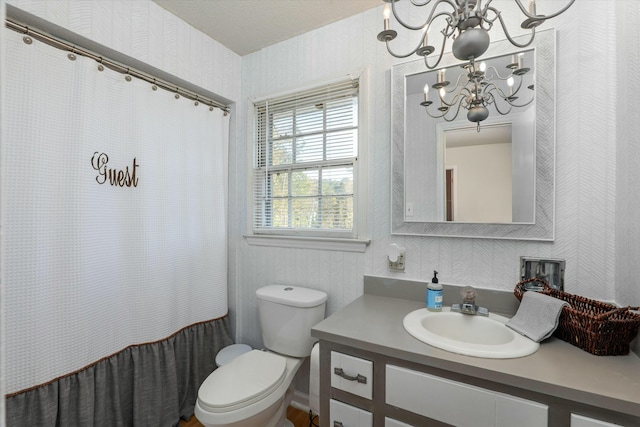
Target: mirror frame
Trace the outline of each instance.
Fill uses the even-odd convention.
[[[391,139],[392,145],[391,224],[391,234],[410,235],[525,240],[553,241],[555,233],[555,122],[555,30],[551,29],[538,32],[533,43],[525,49],[534,49],[535,63],[536,106],[535,117],[536,152],[535,173],[535,208],[534,223],[513,223],[509,224],[448,222],[405,222],[404,217],[405,191],[404,179],[405,93],[405,80],[406,76],[427,71],[423,59],[394,65],[391,73],[392,105]],[[513,45],[507,39],[491,43],[483,57],[490,58],[512,54],[522,50]],[[444,55],[439,68],[447,67],[462,63],[451,54]],[[526,37],[515,37],[516,42],[522,43]]]

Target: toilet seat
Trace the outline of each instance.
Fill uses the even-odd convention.
[[[216,413],[232,411],[247,406],[264,398],[278,388],[285,378],[286,370],[286,358],[273,353],[257,350],[252,350],[235,358],[231,363],[221,366],[208,376],[201,386],[198,392],[198,400],[203,409]]]
[[[232,344],[225,347],[217,353],[215,358],[216,366],[219,367],[227,364],[239,356],[252,350],[250,346],[246,344]]]

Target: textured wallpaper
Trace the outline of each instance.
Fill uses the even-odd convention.
[[[545,24],[545,28],[555,27],[557,31],[556,158],[556,238],[554,242],[540,242],[401,236],[390,235],[390,69],[395,62],[375,37],[382,27],[382,7],[305,34],[244,57],[242,61],[242,102],[237,115],[237,143],[231,148],[230,181],[230,304],[237,315],[237,339],[255,345],[262,345],[257,321],[255,289],[270,283],[296,284],[324,290],[329,293],[328,313],[334,312],[363,294],[363,274],[415,280],[429,280],[433,269],[438,270],[443,283],[511,290],[519,279],[519,256],[540,256],[566,259],[566,289],[570,292],[604,300],[617,300],[622,304],[639,304],[638,296],[627,289],[639,285],[617,285],[616,257],[632,260],[619,248],[634,245],[637,238],[616,243],[616,230],[620,228],[619,222],[633,222],[630,216],[616,217],[616,159],[617,133],[627,125],[616,120],[616,77],[618,68],[616,38],[626,36],[616,30],[616,20],[627,19],[616,15],[616,10],[601,2],[575,2],[569,11]],[[249,246],[241,236],[247,232],[247,177],[250,172],[250,146],[246,100],[359,70],[369,68],[369,231],[372,242],[364,254]],[[396,273],[387,270],[386,253],[389,243],[399,243],[406,247],[406,272]],[[628,186],[627,195],[639,193],[638,173],[624,178]],[[637,38],[630,37],[625,48],[637,50]],[[638,156],[638,146],[630,139],[629,154]],[[513,8],[513,2],[494,1],[495,6]],[[627,8],[638,10],[630,0]],[[634,67],[627,64],[629,77]],[[637,243],[632,253],[638,254]],[[494,39],[501,37],[497,30]]]
[[[619,36],[617,44],[617,54],[621,59],[617,61],[616,77],[618,81],[616,110],[617,120],[617,161],[616,170],[617,174],[616,225],[616,300],[623,304],[640,305],[640,282],[637,262],[640,258],[640,184],[640,121],[636,106],[637,94],[640,90],[640,82],[633,76],[640,65],[640,32],[637,23],[640,18],[640,9],[634,2],[616,2],[616,11],[618,18],[616,23],[619,27]]]

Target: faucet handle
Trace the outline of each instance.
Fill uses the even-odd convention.
[[[477,292],[476,291],[473,287],[469,286],[464,286],[460,291],[460,293],[463,298],[463,302],[466,303],[474,303],[476,296]]]

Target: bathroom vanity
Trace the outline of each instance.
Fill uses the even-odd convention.
[[[314,327],[311,334],[320,340],[320,418],[322,427],[421,427],[425,426],[524,427],[602,427],[614,425],[640,426],[640,358],[634,353],[624,356],[595,356],[555,338],[545,341],[536,353],[525,357],[510,359],[488,359],[465,356],[445,351],[425,344],[409,335],[403,328],[403,316],[424,306],[424,284],[365,277],[365,294]],[[508,316],[509,296],[507,291],[497,305]],[[448,300],[445,292],[445,305],[457,302]]]

